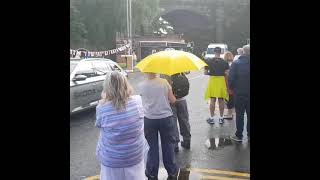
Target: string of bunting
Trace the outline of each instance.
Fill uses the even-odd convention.
[[[123,51],[130,47],[130,44],[127,44],[123,46],[115,49],[104,51],[81,51],[70,49],[70,56],[73,57],[79,57],[83,54],[80,53],[84,53],[84,56],[87,57],[99,57],[106,56],[118,53],[119,52]]]

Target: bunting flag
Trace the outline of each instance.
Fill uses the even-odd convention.
[[[118,53],[119,52],[123,51],[129,48],[130,48],[130,44],[127,44],[123,46],[115,49],[104,51],[93,52],[93,51],[84,52],[84,56],[87,57],[99,57],[106,56]],[[70,57],[75,58],[80,58],[81,56],[81,52],[83,52],[84,51],[79,51],[71,49],[70,50]]]

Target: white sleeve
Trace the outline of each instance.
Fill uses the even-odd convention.
[[[233,61],[237,60],[239,56],[240,55],[237,55],[235,56]]]
[[[169,91],[170,90],[172,89],[172,88],[168,81],[165,79],[164,80],[165,84]]]

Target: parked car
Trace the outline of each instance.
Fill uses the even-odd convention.
[[[90,58],[86,59],[70,59],[70,114],[77,108],[83,108],[91,106],[93,102],[98,101],[101,97],[101,93],[103,89],[103,85],[102,84],[108,72],[114,71],[118,71],[122,73],[128,77],[127,73],[115,62],[109,59],[99,58]]]

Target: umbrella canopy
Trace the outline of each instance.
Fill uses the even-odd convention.
[[[142,72],[149,72],[162,74],[171,75],[178,73],[196,70],[199,70],[205,66],[207,66],[207,64],[202,60],[193,54],[188,52],[181,51],[175,50],[170,50],[166,51],[161,51],[148,56],[141,61],[135,66]]]

